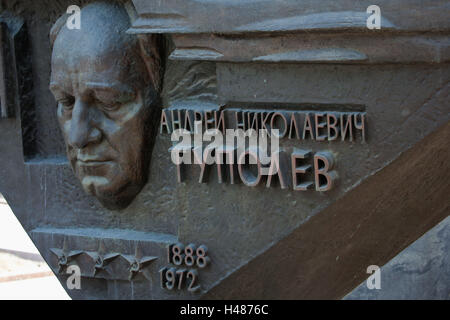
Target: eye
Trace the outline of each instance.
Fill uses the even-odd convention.
[[[103,111],[107,112],[111,112],[115,111],[119,109],[121,105],[120,103],[114,103],[108,102],[108,103],[101,101],[97,99],[96,100],[96,105],[98,105]]]
[[[75,102],[75,98],[72,96],[67,96],[63,98],[58,100],[58,103],[62,105],[65,109],[69,110],[73,109],[74,104]]]
[[[95,103],[99,108],[105,112],[113,112],[119,109],[122,105],[132,101],[134,95],[114,90],[109,90],[97,89],[93,90],[92,97],[95,101]]]

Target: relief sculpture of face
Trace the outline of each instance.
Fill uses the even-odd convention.
[[[86,192],[94,196],[108,209],[120,210],[128,206],[146,184],[155,124],[157,95],[155,70],[148,70],[159,65],[155,61],[155,54],[148,54],[148,50],[143,50],[142,40],[125,32],[130,26],[129,17],[125,9],[115,4],[99,2],[91,4],[81,10],[81,29],[68,29],[63,21],[56,24],[51,33],[54,40],[51,65],[52,70],[50,88],[57,102],[57,115],[67,148],[67,155],[73,170]],[[146,54],[151,57],[146,60]]]

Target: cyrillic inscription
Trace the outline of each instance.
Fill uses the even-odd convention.
[[[329,150],[312,151],[294,148],[290,156],[283,150],[279,148],[279,139],[286,139],[316,142],[337,142],[366,143],[366,113],[362,111],[315,111],[316,107],[314,111],[302,110],[270,110],[218,109],[214,110],[178,109],[165,109],[161,114],[160,133],[172,134],[172,142],[179,142],[170,149],[173,161],[177,170],[177,182],[183,182],[183,166],[194,164],[200,167],[199,183],[208,182],[208,171],[212,165],[216,165],[218,182],[234,184],[238,180],[249,187],[253,187],[264,184],[268,187],[275,185],[276,179],[282,189],[291,189],[297,191],[314,191],[323,192],[331,190],[335,185],[338,175],[335,169],[336,163],[335,155]],[[206,147],[202,147],[205,141],[209,143]]]
[[[278,130],[277,137],[302,140],[323,141],[346,141],[355,142],[358,140],[362,142],[366,141],[366,112],[349,112],[325,111],[321,112],[315,111],[278,111],[256,110],[223,109],[221,110],[202,110],[184,109],[170,110],[164,109],[161,115],[160,128],[160,133],[166,133],[170,134],[177,129],[184,129],[194,134],[194,121],[201,121],[203,130],[215,129],[219,130],[224,135],[226,129],[241,129],[245,131],[252,129],[256,130],[265,129],[268,134],[273,134],[272,128]]]

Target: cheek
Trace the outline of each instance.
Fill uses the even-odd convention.
[[[60,128],[63,134],[63,136],[66,142],[67,142],[67,138],[70,131],[70,120],[63,118],[58,116],[58,120]]]
[[[114,134],[113,142],[116,146],[116,150],[119,151],[120,156],[122,160],[121,162],[130,165],[135,165],[141,161],[142,153],[145,143],[143,123],[142,119],[137,118],[135,119],[131,119],[122,125],[119,131]]]
[[[63,108],[60,104],[58,104],[57,111],[57,118],[61,129],[64,131],[64,128],[65,124],[69,122],[70,118],[64,113]]]
[[[145,133],[144,132],[145,115],[143,111],[144,106],[140,103],[132,103],[125,106],[118,112],[104,123],[104,129],[111,138],[112,143],[120,145],[122,149],[134,149],[142,146]]]

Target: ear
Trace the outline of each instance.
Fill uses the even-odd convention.
[[[162,74],[161,76],[161,58],[159,53],[161,49],[160,36],[155,34],[146,34],[142,35],[137,35],[139,43],[140,49],[140,53],[141,57],[145,63],[150,82],[158,93],[160,90]],[[124,6],[129,16],[131,24],[138,19],[138,15],[131,1],[127,1]]]
[[[50,31],[50,35],[49,36],[50,40],[51,50],[53,50],[54,43],[58,35],[62,28],[66,23],[67,20],[69,16],[68,14],[65,14],[59,18],[58,19],[52,27]]]

